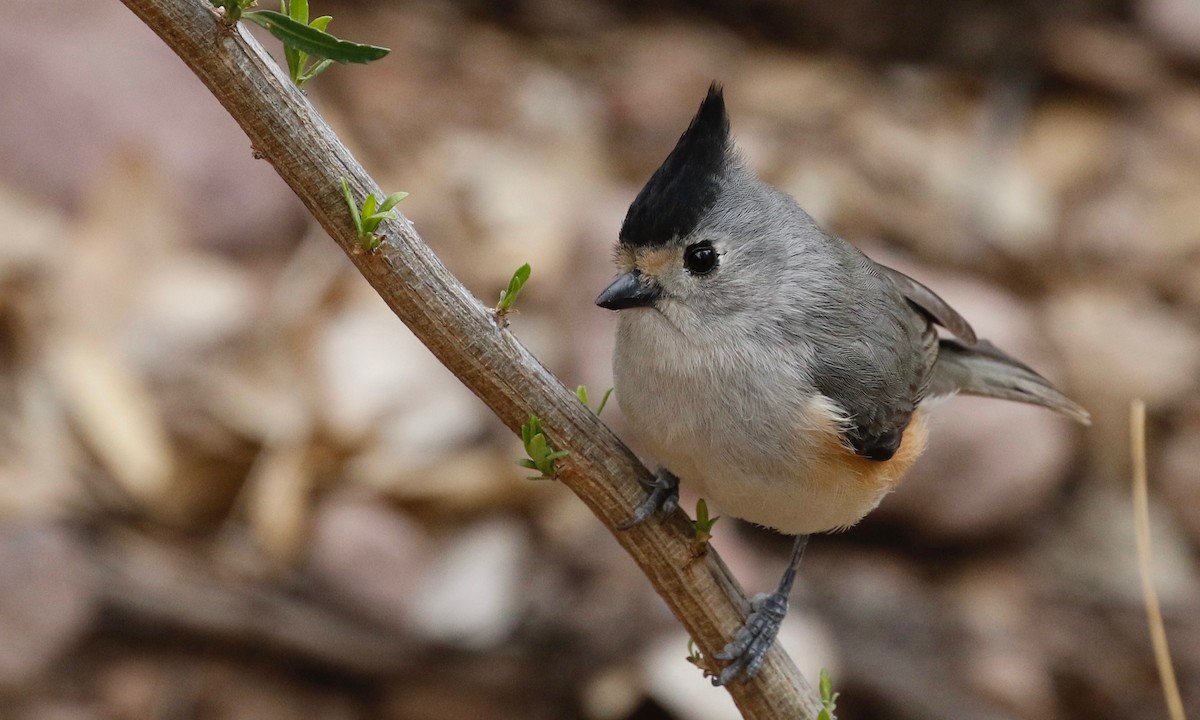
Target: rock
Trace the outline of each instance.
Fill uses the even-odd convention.
[[[1016,257],[1035,258],[1044,254],[1051,242],[1061,208],[1057,198],[1053,196],[1042,177],[1020,156],[1009,151],[1006,143],[1002,140],[997,147],[981,152],[978,161],[970,171],[974,177],[965,203],[973,230],[989,243]]]
[[[144,379],[108,342],[81,334],[77,336],[59,336],[50,349],[48,362],[60,402],[65,406],[83,440],[98,457],[125,494],[143,509],[153,509],[167,495],[175,459],[158,405]]]
[[[635,137],[626,139],[632,144],[630,157],[638,158],[640,167],[633,175],[647,178],[667,154],[678,138],[683,126],[695,111],[708,85],[735,64],[737,54],[745,48],[731,35],[703,34],[685,24],[673,23],[642,27],[622,35],[622,50],[613,54],[614,69],[621,81],[614,84],[612,99],[612,121],[616,127],[634,131]],[[644,67],[656,67],[656,72],[643,72]]]
[[[319,400],[315,408],[321,427],[343,446],[356,448],[347,463],[345,480],[386,492],[405,501],[436,502],[458,509],[478,508],[491,502],[518,499],[525,493],[515,461],[521,454],[514,439],[502,445],[482,445],[481,440],[501,426],[476,396],[462,385],[365,286],[362,295],[333,317],[317,340],[314,362]]]
[[[216,717],[264,720],[284,720],[310,717],[331,720],[354,720],[360,716],[357,699],[342,690],[334,683],[313,683],[302,674],[248,660],[180,653],[143,653],[122,649],[116,658],[106,658],[95,671],[94,692],[106,718],[130,718],[153,717],[160,713],[164,697],[169,697],[172,706],[187,714],[211,713]]]
[[[1175,517],[1190,537],[1193,544],[1200,544],[1200,484],[1197,480],[1197,470],[1200,466],[1200,418],[1192,414],[1163,443],[1158,463],[1151,463],[1149,470],[1150,494],[1160,495],[1166,510]],[[1146,440],[1151,448],[1155,446],[1155,438],[1150,437]]]
[[[40,270],[50,265],[53,259],[53,249],[63,237],[66,229],[66,222],[61,209],[6,188],[0,188],[0,222],[5,228],[6,241],[0,244],[0,282],[7,282],[34,270]]]
[[[479,433],[481,417],[479,401],[440,364],[371,290],[358,284],[353,301],[332,318],[319,337],[315,351],[315,380],[319,396],[318,410],[326,426],[341,442],[360,443],[366,435],[377,434],[400,444],[400,451],[416,457],[437,455]]]
[[[1131,398],[1142,398],[1152,410],[1170,407],[1195,388],[1200,368],[1200,336],[1194,327],[1169,307],[1136,290],[1098,284],[1064,288],[1046,300],[1046,315],[1049,332],[1061,349],[1075,399],[1092,411],[1093,427],[1087,434],[1094,454],[1093,472],[1121,484],[1126,483],[1128,404]]]
[[[36,374],[19,380],[14,393],[14,400],[3,416],[6,424],[10,423],[12,448],[0,463],[0,517],[32,519],[70,516],[89,505],[89,493],[78,477],[78,468],[83,462],[81,448],[57,393],[49,378],[42,374]]]
[[[1090,24],[1075,22],[1049,26],[1043,36],[1043,45],[1050,67],[1071,80],[1093,86],[1103,92],[1131,95],[1144,94],[1157,88],[1167,77],[1167,67],[1151,42],[1134,28],[1107,22]],[[1157,3],[1164,6],[1172,0]],[[1145,7],[1151,3],[1143,1],[1141,5]]]
[[[415,595],[409,618],[423,637],[465,648],[478,649],[492,647],[507,638],[521,620],[525,591],[523,581],[524,565],[530,552],[529,540],[523,527],[513,520],[495,519],[478,523],[449,538],[436,554],[425,578],[415,589]]]
[[[1039,550],[1038,562],[1043,566],[1040,575],[1054,580],[1060,592],[1086,593],[1143,612],[1143,600],[1133,518],[1133,506],[1129,489],[1097,484],[1080,495],[1065,522],[1058,525],[1048,544]],[[1155,583],[1164,612],[1169,616],[1172,611],[1194,611],[1195,599],[1200,591],[1200,566],[1194,558],[1186,536],[1159,499],[1152,494],[1149,509]]]
[[[1038,627],[1029,621],[1037,612],[1039,598],[1025,578],[1033,570],[1021,561],[1002,559],[998,561],[984,560],[971,564],[954,576],[943,590],[945,599],[962,622],[965,634],[970,638],[963,668],[969,684],[973,685],[980,696],[988,698],[1009,709],[1018,717],[1060,717],[1063,713],[1056,698],[1050,659],[1038,633]]]
[[[641,655],[641,671],[646,695],[676,716],[693,720],[737,720],[741,716],[726,690],[712,686],[710,679],[704,677],[702,670],[687,661],[689,636],[677,630],[656,639]],[[838,675],[836,643],[827,626],[799,602],[793,602],[780,630],[778,641],[800,668],[803,675],[815,687],[821,668],[828,670],[835,679]]]
[[[1135,127],[1120,130],[1101,143],[1094,138],[1093,158],[1109,158],[1109,171],[1089,189],[1083,185],[1061,222],[1061,245],[1068,254],[1111,267],[1120,267],[1122,274],[1143,277],[1175,291],[1188,280],[1180,265],[1192,262],[1200,245],[1200,222],[1193,210],[1200,201],[1200,157],[1195,150],[1200,134],[1200,93],[1189,87],[1171,88],[1147,98],[1142,105],[1145,121]],[[1083,151],[1083,138],[1094,133],[1076,132],[1073,140],[1057,143],[1061,147],[1075,146]],[[1114,154],[1114,148],[1128,147],[1124,158]]]
[[[0,91],[0,174],[5,181],[51,201],[74,208],[118,153],[144,154],[150,163],[163,169],[169,186],[187,203],[184,207],[188,230],[200,243],[234,250],[282,244],[295,236],[303,211],[298,201],[268,163],[254,160],[248,139],[234,121],[167,46],[127,9],[115,5],[93,4],[81,6],[66,0],[53,0],[34,7],[13,7],[0,31],[0,62],[25,67],[28,71],[5,76]]]
[[[854,551],[827,546],[819,553],[814,552],[804,560],[813,602],[834,633],[844,666],[833,678],[834,688],[844,692],[843,703],[868,698],[873,715],[880,717],[918,717],[933,720],[1008,720],[1014,716],[983,696],[964,668],[974,652],[971,641],[953,607],[916,567],[894,555]]]
[[[438,662],[427,672],[416,674],[388,688],[378,703],[379,717],[409,720],[461,720],[465,718],[486,718],[490,720],[526,720],[544,715],[548,717],[570,716],[579,712],[573,703],[560,709],[561,701],[554,694],[553,681],[518,659],[506,655],[499,661],[496,656],[472,656],[463,661]],[[531,676],[537,678],[538,686],[531,688],[526,684]]]
[[[251,530],[260,548],[281,568],[290,567],[298,558],[302,550],[312,511],[312,495],[315,471],[310,456],[307,442],[264,447],[246,478],[245,498],[247,519]]]
[[[11,716],[16,720],[101,720],[104,716],[100,710],[94,707],[90,703],[60,699],[49,699],[31,703],[14,711]]]
[[[375,443],[358,454],[348,463],[346,478],[350,482],[384,492],[390,498],[407,505],[416,505],[438,512],[465,515],[519,507],[542,491],[538,483],[528,481],[529,471],[516,465],[516,461],[523,453],[519,440],[514,438],[498,447],[491,445],[446,449],[444,453],[428,454],[415,450],[403,434],[393,436],[389,431],[380,435]]]
[[[642,672],[645,691],[648,696],[675,716],[696,720],[738,720],[742,717],[725,689],[713,687],[709,679],[704,678],[701,670],[687,661],[689,636],[683,632],[674,632],[655,641],[642,655]]]
[[[523,579],[523,591],[528,602],[523,608],[522,636],[537,650],[539,661],[563,676],[586,682],[604,668],[628,667],[632,655],[641,650],[655,634],[678,627],[664,603],[656,596],[651,585],[611,535],[596,520],[579,500],[560,488],[543,491],[549,496],[538,518],[542,552],[537,563],[530,566]]]
[[[967,263],[981,252],[977,242],[965,231],[960,217],[971,201],[973,192],[990,174],[980,179],[974,161],[980,152],[970,124],[963,111],[932,118],[921,116],[914,117],[878,101],[848,119],[845,130],[847,145],[855,149],[856,170],[866,181],[855,186],[862,194],[843,203],[843,213],[836,218],[834,228],[852,238],[866,235],[899,237],[912,244],[926,257]],[[947,213],[946,207],[961,209]],[[939,97],[936,93],[928,100],[935,101]],[[948,97],[939,101],[949,103]]]
[[[96,585],[86,553],[70,533],[53,525],[10,523],[0,525],[0,635],[4,640],[0,645],[0,691],[17,689],[32,681],[44,672],[86,632],[98,607]]]
[[[140,365],[166,375],[195,363],[203,353],[228,344],[251,327],[261,296],[252,275],[239,266],[209,254],[180,251],[137,282],[138,297],[132,303],[125,333],[126,346]]]
[[[766,52],[740,70],[739,76],[729,82],[731,103],[736,103],[735,108],[744,108],[743,113],[759,123],[768,122],[774,127],[779,127],[794,143],[804,139],[792,137],[796,132],[823,132],[835,127],[872,88],[868,76],[861,71],[861,67],[844,59],[821,55],[801,56],[786,52]]]
[[[1095,184],[1119,164],[1113,138],[1119,131],[1117,112],[1105,104],[1076,101],[1045,101],[1037,104],[1032,110],[1020,139],[1017,156],[1022,165],[1045,189],[1056,207],[1064,206],[1071,195]]]
[[[423,234],[437,239],[437,250],[451,269],[486,305],[493,305],[514,270],[529,261],[533,275],[517,308],[530,309],[531,298],[571,284],[567,258],[573,246],[564,240],[582,232],[581,218],[594,194],[605,191],[607,159],[600,144],[600,133],[583,123],[558,135],[548,134],[529,119],[526,126],[519,126],[504,136],[464,130],[436,138],[414,158],[412,173],[419,174],[423,192],[406,200],[403,209]],[[546,90],[533,81],[522,97],[526,112],[534,112]],[[591,99],[581,97],[576,101],[583,108],[559,110],[562,115],[586,115]],[[453,205],[446,204],[445,197],[457,198]],[[546,83],[559,81],[551,76]]]
[[[1146,99],[1147,125],[1145,132],[1164,146],[1168,157],[1161,159],[1182,159],[1190,166],[1196,162],[1200,145],[1200,88],[1190,85],[1178,85],[1163,89],[1164,91]],[[1186,182],[1193,179],[1185,175],[1182,179]],[[1147,160],[1159,160],[1156,155]]]
[[[169,664],[156,657],[137,654],[130,656],[115,658],[109,663],[97,668],[97,687],[102,706],[106,712],[118,717],[138,717],[152,714],[157,700],[170,682]]]
[[[1200,59],[1200,7],[1190,0],[1140,0],[1132,5],[1139,24],[1161,43],[1177,53],[1193,60]]]
[[[613,667],[597,674],[586,683],[582,690],[580,701],[585,717],[591,720],[622,720],[631,716],[643,700],[640,678],[631,667]]]
[[[307,569],[331,600],[380,625],[403,631],[408,630],[407,619],[414,610],[416,596],[427,579],[433,544],[426,531],[404,514],[389,508],[378,499],[363,493],[342,491],[325,498],[317,507],[313,520]]]

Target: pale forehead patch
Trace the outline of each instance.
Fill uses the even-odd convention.
[[[645,275],[653,277],[662,274],[672,267],[680,262],[681,249],[675,246],[663,247],[632,247],[622,244],[617,251],[616,263],[621,272],[627,272],[634,269],[638,269]]]

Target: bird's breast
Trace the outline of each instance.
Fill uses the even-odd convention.
[[[914,418],[895,457],[883,463],[856,456],[843,442],[840,430],[846,418],[835,402],[817,392],[802,372],[795,371],[795,358],[778,357],[765,349],[690,343],[656,326],[648,310],[622,320],[613,364],[617,399],[632,430],[655,459],[724,513],[791,534],[831,531],[853,525],[880,502],[906,472],[924,447],[925,431],[919,416]]]

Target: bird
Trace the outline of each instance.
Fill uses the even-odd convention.
[[[733,142],[722,86],[714,81],[680,139],[633,200],[620,228],[615,254],[618,276],[598,295],[596,305],[619,313],[613,356],[614,390],[630,430],[659,464],[645,498],[621,527],[626,529],[677,506],[681,481],[729,515],[794,537],[788,565],[775,591],[755,597],[744,625],[714,658],[726,665],[712,679],[717,686],[757,674],[787,612],[789,597],[809,536],[848,529],[879,505],[917,460],[927,441],[926,416],[934,402],[962,393],[1040,405],[1088,425],[1089,414],[1032,369],[977,335],[967,320],[923,283],[872,260],[848,241],[822,229],[791,196],[760,180]]]

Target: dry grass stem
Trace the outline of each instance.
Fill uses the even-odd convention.
[[[1136,399],[1131,405],[1131,440],[1133,475],[1134,517],[1139,569],[1153,648],[1171,720],[1185,720],[1184,708],[1172,663],[1158,596],[1154,582],[1148,500],[1145,437],[1145,402]]]

